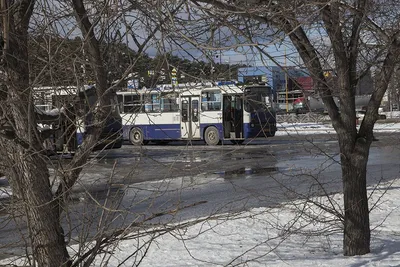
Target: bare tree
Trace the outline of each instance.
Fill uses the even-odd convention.
[[[111,112],[114,87],[119,85],[111,85],[110,68],[105,59],[114,57],[108,48],[119,43],[124,43],[126,38],[133,39],[137,49],[137,55],[118,77],[121,81],[130,73],[143,52],[151,41],[160,27],[162,20],[152,20],[152,6],[146,2],[139,4],[126,1],[120,3],[107,1],[99,2],[89,2],[78,0],[67,2],[5,1],[1,2],[2,18],[2,74],[1,89],[1,158],[3,162],[3,169],[12,187],[13,195],[21,201],[29,233],[29,244],[32,248],[33,265],[44,266],[72,266],[72,261],[68,252],[61,221],[62,214],[67,205],[69,195],[94,147],[101,138],[102,130]],[[91,130],[86,136],[71,161],[58,172],[56,176],[60,181],[55,191],[50,183],[49,160],[43,153],[45,149],[43,145],[44,138],[38,128],[37,122],[44,119],[37,111],[34,104],[34,87],[40,85],[45,75],[51,82],[50,86],[58,85],[55,76],[57,68],[75,74],[76,60],[80,66],[79,60],[85,64],[89,61],[89,66],[85,65],[96,85],[97,104]],[[76,29],[80,29],[82,44],[77,46],[77,50],[67,53],[62,44],[72,33],[76,34]],[[39,48],[45,47],[46,55],[33,55],[35,51],[31,42],[37,42]],[[142,21],[141,31],[137,33],[132,29]],[[120,28],[131,28],[128,33],[121,34]],[[77,85],[82,85],[82,77],[76,77]],[[37,67],[30,65],[33,61],[43,63]],[[75,57],[77,53],[82,54],[83,60]],[[35,76],[31,75],[31,69],[35,69]],[[71,57],[71,61],[65,60],[64,56]],[[57,64],[57,58],[64,61]]]
[[[30,84],[28,58],[29,51],[28,42],[28,32],[30,21],[34,8],[34,1],[2,1],[3,18],[2,23],[3,44],[2,71],[3,79],[2,86],[4,91],[2,101],[2,126],[8,126],[9,130],[3,128],[3,134],[1,138],[2,154],[2,160],[7,162],[8,167],[5,172],[16,195],[22,199],[31,237],[33,253],[37,262],[44,266],[62,266],[68,262],[68,255],[59,221],[60,217],[59,207],[52,194],[49,179],[49,174],[44,157],[39,153],[42,149],[42,141],[40,140],[36,124],[34,107],[32,99],[32,88]],[[7,139],[6,131],[11,132],[12,137]]]
[[[240,24],[235,34],[254,41],[246,44],[263,49],[262,43],[273,44],[272,39],[254,38],[255,32],[251,30],[252,25],[270,29],[270,31],[284,34],[292,43],[316,83],[316,90],[323,100],[338,136],[340,149],[344,198],[344,238],[343,249],[345,255],[362,255],[370,252],[370,234],[368,201],[366,189],[366,170],[370,146],[373,139],[373,128],[378,116],[378,110],[398,61],[400,50],[398,24],[399,5],[393,1],[382,1],[359,0],[342,2],[338,1],[222,1],[194,0],[192,5],[215,18],[221,25]],[[377,78],[375,87],[367,107],[366,115],[359,129],[356,124],[355,97],[356,87],[361,77],[372,68]],[[336,88],[331,88],[324,74],[327,62],[331,64],[337,77]],[[321,56],[328,45],[331,49],[333,61]],[[333,98],[333,94],[338,94],[340,101],[340,110]],[[325,45],[321,46],[318,40],[322,40]],[[285,40],[281,37],[276,43]]]

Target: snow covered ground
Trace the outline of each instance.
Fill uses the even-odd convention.
[[[275,208],[259,208],[223,219],[212,219],[179,230],[175,230],[153,240],[146,255],[139,266],[278,266],[390,266],[400,266],[400,200],[399,196],[400,181],[396,180],[391,184],[383,184],[376,188],[369,188],[370,198],[370,207],[374,206],[371,215],[372,240],[371,245],[372,253],[363,256],[347,257],[342,256],[342,236],[339,222],[331,219],[335,217],[323,211],[309,202],[303,201],[298,201]],[[119,244],[105,266],[118,266],[138,247],[151,238],[147,237],[140,240],[124,241]],[[330,197],[336,209],[340,209],[342,198],[341,193]],[[120,266],[133,266],[138,263],[140,258],[132,257]],[[330,223],[318,223],[309,219],[314,216],[327,219]],[[325,196],[314,200],[329,206],[328,200]],[[100,256],[95,266],[101,266]]]
[[[112,248],[112,253],[99,255],[94,266],[136,266],[140,261],[140,266],[283,266],[350,266],[354,267],[365,266],[400,266],[400,180],[394,180],[393,183],[380,184],[378,188],[369,188],[370,198],[370,207],[374,207],[370,217],[372,233],[371,244],[371,253],[363,256],[351,257],[343,257],[342,252],[342,241],[341,224],[333,215],[322,210],[311,202],[304,200],[283,204],[279,207],[271,208],[258,208],[238,214],[226,214],[213,218],[186,225],[166,233],[149,231],[147,235],[129,240],[122,241]],[[332,126],[314,123],[294,124],[278,124],[279,130],[277,134],[297,134],[334,133]],[[330,197],[330,202],[326,196],[312,199],[340,211],[342,204],[342,194],[337,194]],[[400,132],[400,123],[386,123],[375,125],[375,132]],[[0,265],[13,263],[10,259],[2,260]],[[310,218],[325,219],[326,223],[314,221]],[[142,246],[141,251],[132,256],[132,253]],[[79,248],[71,246],[71,252]],[[22,264],[21,260],[15,263]]]
[[[369,188],[370,200],[370,207],[374,207],[370,215],[372,234],[371,253],[363,256],[347,257],[342,256],[342,235],[340,231],[340,224],[333,215],[325,212],[309,201],[300,200],[274,208],[258,208],[242,213],[207,220],[162,234],[153,233],[127,241],[122,241],[114,247],[112,253],[99,255],[93,266],[137,266],[140,261],[140,266],[244,266],[273,266],[277,267],[294,266],[350,266],[354,267],[363,266],[400,266],[400,197],[400,180],[395,180],[390,183],[382,184],[374,188]],[[312,199],[329,207],[331,202],[338,211],[342,202],[342,194],[337,194],[330,197],[330,202],[326,196]],[[21,259],[15,262],[5,259],[0,264],[22,264]],[[309,220],[315,216],[329,222],[325,223]],[[138,254],[131,255],[139,246],[143,246]],[[73,246],[71,251],[78,248]]]
[[[7,180],[5,176],[1,176],[3,177],[0,177],[0,199],[4,198],[8,198],[9,197],[11,193],[11,189],[10,188]]]
[[[278,131],[276,132],[276,136],[281,136],[299,134],[299,135],[318,134],[334,134],[335,132],[331,124],[317,123],[278,123],[277,125]],[[391,133],[400,132],[400,123],[376,123],[374,128],[374,132],[387,132]]]
[[[371,253],[367,255],[354,257],[343,257],[342,252],[342,238],[341,223],[336,220],[329,220],[335,217],[323,211],[307,201],[298,201],[275,208],[257,208],[247,212],[217,219],[208,220],[164,235],[155,239],[149,246],[149,250],[142,260],[140,266],[275,266],[392,266],[400,266],[400,196],[400,181],[396,180],[391,184],[383,184],[377,188],[369,188],[370,198],[370,207],[374,206],[370,217],[372,233]],[[279,134],[296,134],[335,133],[331,125],[315,124],[281,124]],[[119,266],[131,253],[137,247],[150,239],[146,239],[120,242],[106,266]],[[375,132],[395,132],[400,131],[400,123],[375,124]],[[342,199],[342,194],[336,194],[330,198],[334,201],[329,202],[327,197],[321,197],[315,200],[326,205],[333,202],[335,209],[340,210]],[[133,266],[142,258],[132,257],[121,266]],[[318,223],[309,219],[317,215],[321,218],[325,218],[330,223]],[[99,257],[96,265],[102,265]]]

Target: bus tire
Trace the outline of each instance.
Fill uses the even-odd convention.
[[[140,128],[136,127],[134,128],[132,128],[129,135],[129,139],[132,144],[136,146],[144,145],[146,142],[144,140],[143,132]]]
[[[219,144],[220,140],[218,130],[216,127],[212,126],[210,126],[205,130],[204,139],[207,145],[214,146]]]

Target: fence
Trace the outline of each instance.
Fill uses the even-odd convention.
[[[309,122],[318,123],[329,122],[330,120],[329,116],[324,114],[318,113],[314,113],[298,114],[290,113],[288,114],[283,114],[277,115],[277,122],[280,123],[284,122],[293,123],[311,123]]]

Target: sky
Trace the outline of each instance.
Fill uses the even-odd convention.
[[[166,233],[159,232],[156,227],[140,231],[141,237],[119,242],[117,246],[111,248],[114,253],[98,255],[93,266],[135,266],[140,262],[140,266],[180,267],[193,266],[252,266],[256,267],[267,266],[277,267],[298,266],[306,267],[325,266],[347,266],[351,267],[372,266],[400,266],[400,184],[400,175],[393,180],[368,189],[370,207],[374,207],[370,215],[372,233],[371,244],[371,253],[362,256],[346,257],[342,255],[342,236],[340,222],[334,220],[332,215],[322,210],[310,201],[300,200],[284,203],[278,207],[266,207],[254,208],[248,211],[232,214],[222,214],[211,219],[185,222],[184,227],[178,228]],[[279,125],[279,134],[306,134],[321,133],[334,130],[329,124],[311,123],[284,123]],[[337,209],[342,206],[343,194],[335,194],[328,198],[324,196],[311,199],[326,204],[333,203]],[[390,132],[400,132],[400,123],[380,123],[375,126],[375,131]],[[5,259],[0,264],[23,264],[23,260]],[[329,223],[317,222],[309,219],[316,216],[329,220]],[[143,246],[139,253],[132,257],[132,253],[138,246]],[[6,192],[11,192],[7,187],[1,186],[4,198]],[[78,246],[71,246],[70,253],[76,250]],[[5,181],[4,176],[0,181],[0,185]],[[132,232],[134,236],[140,232]]]

